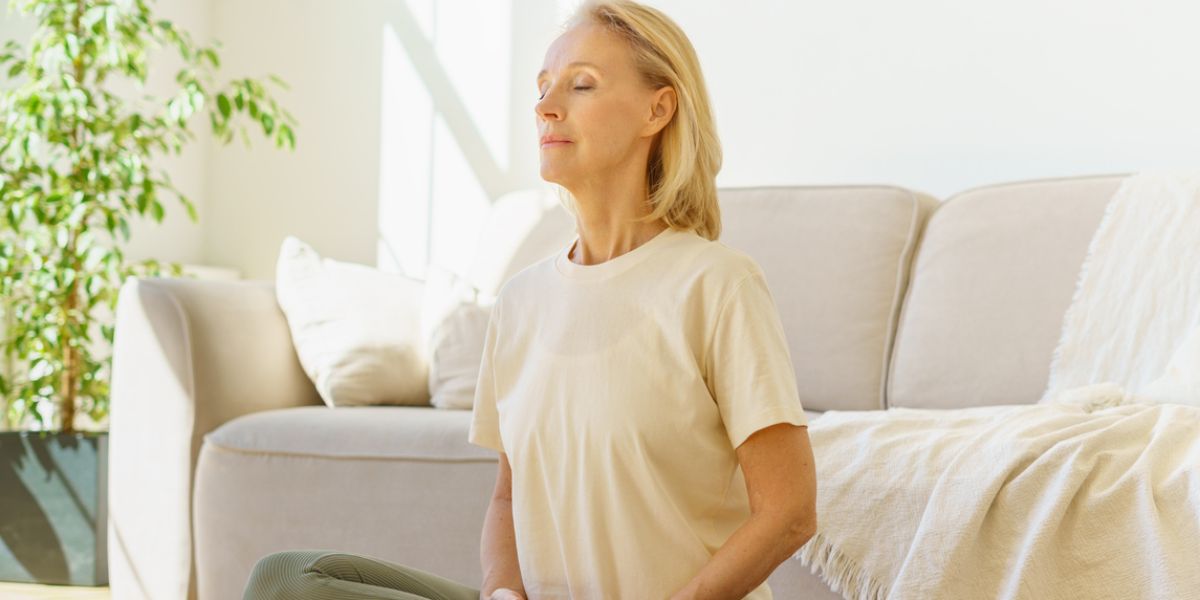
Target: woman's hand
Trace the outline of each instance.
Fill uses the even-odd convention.
[[[521,593],[507,588],[497,588],[492,593],[488,600],[528,600]]]

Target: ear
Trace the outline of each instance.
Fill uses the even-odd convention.
[[[668,124],[676,111],[677,103],[677,94],[672,86],[664,86],[655,91],[651,97],[650,112],[643,133],[648,136],[656,134]]]

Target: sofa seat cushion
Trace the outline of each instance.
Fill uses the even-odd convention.
[[[478,541],[496,477],[496,452],[466,442],[471,411],[401,406],[362,406],[338,408],[307,406],[258,412],[235,418],[205,436],[195,474],[194,513],[197,582],[201,598],[238,598],[256,562],[268,553],[296,548],[320,548],[365,554],[431,571],[445,577],[475,585],[482,580]],[[776,597],[806,597],[809,590],[822,590],[815,598],[830,598],[819,579],[793,559],[787,568],[778,569],[774,579],[785,581],[776,591]],[[822,413],[806,411],[811,421]]]
[[[426,406],[358,406],[333,408],[315,406],[263,411],[242,416],[228,422],[205,436],[206,442],[227,449],[250,452],[298,454],[332,457],[362,457],[408,459],[456,459],[485,457],[495,454],[467,443],[470,411],[438,409]]]
[[[471,411],[402,406],[362,406],[331,408],[323,406],[305,406],[257,412],[233,419],[205,436],[206,443],[225,449],[250,453],[303,455],[348,458],[360,457],[427,460],[452,460],[494,458],[495,452],[467,443]],[[811,421],[823,412],[804,410]]]
[[[480,582],[479,537],[496,476],[496,454],[466,442],[467,411],[401,406],[363,406],[332,408],[318,406],[263,411],[234,418],[205,436],[196,467],[194,498],[195,553],[199,598],[239,598],[257,560],[272,552],[300,548],[323,549],[364,554],[434,572],[457,581]]]

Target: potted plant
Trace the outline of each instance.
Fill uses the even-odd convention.
[[[153,260],[127,262],[120,247],[130,239],[129,220],[136,214],[163,222],[165,192],[175,195],[196,223],[196,209],[164,172],[150,168],[154,153],[181,153],[183,144],[196,138],[188,127],[192,115],[206,109],[215,138],[228,145],[236,129],[249,147],[243,114],[280,148],[294,149],[294,118],[279,106],[262,82],[250,78],[234,79],[217,89],[212,83],[220,45],[196,46],[187,33],[166,20],[156,19],[144,0],[10,0],[7,10],[36,15],[36,29],[25,47],[10,39],[0,52],[0,69],[8,84],[0,95],[0,308],[4,332],[0,340],[0,425],[15,431],[0,431],[0,558],[0,580],[75,585],[106,585],[107,431],[78,431],[75,417],[83,415],[98,424],[107,416],[111,352],[103,356],[91,346],[103,339],[111,349],[118,291],[128,276],[183,276],[181,265]],[[114,75],[131,79],[141,88],[147,79],[149,48],[175,47],[185,62],[175,78],[179,91],[164,102],[145,96],[150,108],[131,102],[108,89]],[[284,81],[269,74],[270,80],[287,90]]]

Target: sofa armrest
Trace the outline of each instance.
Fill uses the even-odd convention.
[[[183,278],[130,278],[121,286],[116,309],[109,412],[108,541],[110,588],[114,598],[195,598],[192,551],[191,506],[194,467],[205,434],[240,415],[271,409],[322,404],[321,398],[299,363],[285,318],[276,301],[273,280],[214,281]]]

